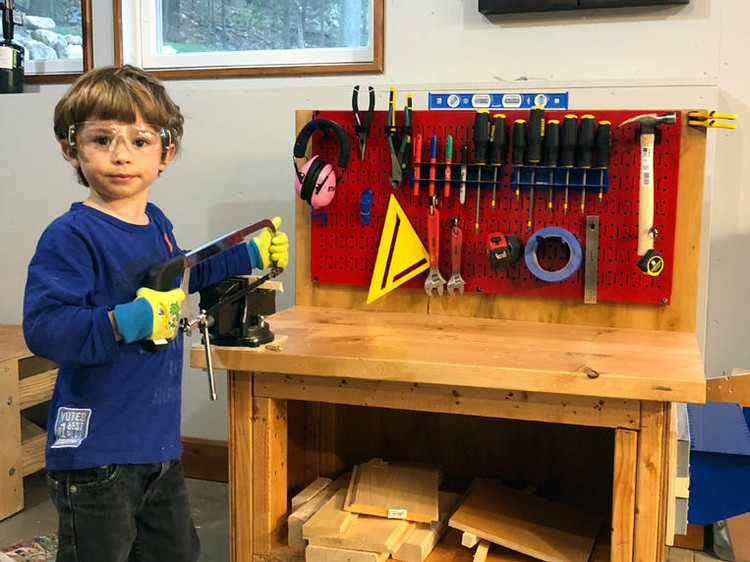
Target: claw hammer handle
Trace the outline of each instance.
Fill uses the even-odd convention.
[[[451,235],[450,239],[451,247],[451,270],[454,274],[460,272],[461,264],[462,242],[462,231],[458,226],[454,226],[451,230]]]
[[[655,133],[641,133],[640,140],[640,150],[641,154],[640,171],[639,208],[638,239],[638,255],[645,255],[647,251],[654,248],[654,237],[653,233],[654,219],[654,188],[653,165],[654,143]]]
[[[439,263],[439,238],[440,234],[439,229],[439,213],[437,209],[433,207],[432,211],[427,217],[428,243],[428,250],[430,262],[430,267],[437,267]]]

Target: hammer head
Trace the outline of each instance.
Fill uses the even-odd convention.
[[[618,128],[631,123],[639,123],[641,126],[641,134],[654,134],[657,125],[664,124],[672,124],[676,123],[677,117],[677,112],[670,112],[672,113],[658,114],[654,113],[648,114],[644,114],[632,117],[621,123]]]

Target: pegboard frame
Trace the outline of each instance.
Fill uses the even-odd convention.
[[[584,305],[582,300],[559,299],[524,296],[489,294],[467,294],[454,298],[429,298],[422,289],[401,288],[366,306],[367,286],[316,284],[311,281],[310,254],[310,239],[311,217],[309,206],[297,198],[295,228],[296,305],[327,306],[366,310],[401,311],[517,320],[693,332],[695,328],[701,215],[702,208],[706,131],[686,126],[684,110],[680,144],[679,195],[677,202],[674,249],[674,263],[671,305],[666,307],[634,303],[601,302],[596,305]],[[312,110],[301,110],[296,113],[297,131],[312,117]]]

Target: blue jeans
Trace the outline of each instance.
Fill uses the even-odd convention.
[[[190,513],[182,465],[179,458],[168,462],[140,465],[113,465],[79,470],[49,471],[47,477],[51,496],[59,515],[59,548],[56,562],[194,562],[199,558],[200,544]]]

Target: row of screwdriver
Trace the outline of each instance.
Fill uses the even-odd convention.
[[[609,163],[612,140],[611,122],[602,120],[597,124],[594,115],[587,114],[578,119],[578,115],[566,114],[561,124],[558,120],[545,121],[545,110],[539,106],[530,109],[529,120],[518,119],[513,123],[511,144],[514,172],[511,183],[518,201],[522,185],[529,189],[529,214],[527,228],[531,229],[535,186],[540,185],[549,189],[548,211],[553,212],[554,171],[559,168],[565,170],[563,211],[567,213],[571,170],[576,167],[582,170],[582,182],[575,186],[581,189],[580,212],[584,213],[588,169],[598,168],[599,201],[601,202],[605,185],[604,180]],[[475,231],[479,229],[481,185],[488,180],[482,177],[484,167],[493,168],[491,210],[495,212],[498,169],[503,165],[508,136],[505,114],[496,114],[491,117],[488,110],[478,110],[475,115],[473,130],[473,146],[472,163],[477,170],[477,196]],[[413,193],[418,196],[423,164],[428,164],[428,196],[434,198],[437,163],[438,137],[433,135],[430,145],[430,158],[428,162],[422,160],[422,134],[415,134],[413,148]],[[449,197],[453,164],[453,138],[449,134],[446,140],[444,171],[444,196]],[[459,203],[464,204],[469,151],[468,142],[464,142],[461,150]],[[546,171],[547,182],[538,183],[537,169]]]

